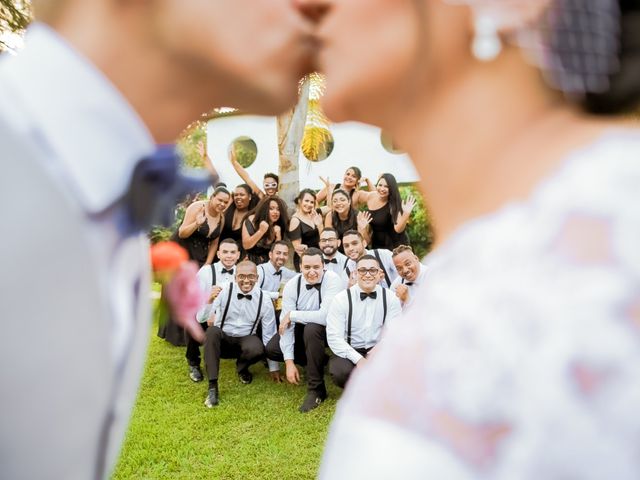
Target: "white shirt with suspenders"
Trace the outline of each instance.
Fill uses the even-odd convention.
[[[211,291],[211,287],[216,285],[223,287],[228,284],[234,282],[235,265],[228,270],[221,262],[217,262],[210,265],[203,265],[197,273],[197,279],[201,290],[208,296]],[[205,323],[209,317],[211,312],[211,304],[207,303],[196,313],[196,319],[201,323]]]
[[[215,314],[214,326],[219,327],[225,334],[235,337],[241,337],[256,334],[258,323],[262,321],[262,341],[265,346],[276,332],[275,314],[271,298],[256,285],[248,294],[252,298],[238,298],[238,294],[245,295],[234,281],[222,288],[212,305],[212,310]],[[269,361],[269,371],[279,370],[278,362]]]
[[[269,295],[272,300],[277,300],[281,283],[285,283],[295,276],[297,272],[282,266],[278,272],[270,261],[262,264],[258,265],[258,279],[257,284],[265,293]]]
[[[314,288],[307,289],[307,283],[302,274],[297,275],[287,283],[283,291],[283,299],[281,319],[290,312],[291,325],[280,339],[280,347],[285,360],[294,359],[294,351],[295,339],[294,324],[299,323],[303,324],[314,323],[325,325],[329,307],[336,294],[344,289],[342,280],[332,272],[324,272],[320,285],[320,289]]]
[[[330,307],[327,319],[327,338],[329,346],[335,355],[349,360],[355,364],[363,357],[355,349],[370,349],[378,343],[384,326],[398,318],[402,312],[400,302],[394,293],[389,290],[378,285],[374,291],[376,298],[367,297],[361,299],[362,290],[357,284],[339,293],[334,299]]]
[[[373,255],[378,261],[383,272],[383,278],[380,282],[380,285],[386,288],[390,288],[393,282],[398,276],[398,274],[392,259],[392,251],[385,249],[375,249],[371,250],[365,250],[365,254]],[[343,264],[342,269],[343,280],[345,277],[348,281],[356,268],[356,261],[353,260],[347,257]]]

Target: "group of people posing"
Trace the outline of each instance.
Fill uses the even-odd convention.
[[[317,192],[311,189],[301,190],[295,200],[296,210],[290,217],[286,203],[277,195],[280,180],[276,174],[268,173],[264,175],[262,189],[255,183],[232,154],[231,162],[246,183],[239,185],[232,191],[222,184],[216,187],[208,200],[194,202],[187,209],[182,223],[178,230],[176,240],[188,250],[191,258],[201,265],[213,263],[220,240],[229,238],[235,240],[241,248],[241,256],[259,264],[267,261],[271,245],[280,240],[289,240],[294,250],[294,267],[299,272],[300,255],[309,247],[319,247],[320,233],[327,227],[334,228],[341,239],[347,230],[358,230],[372,247],[390,249],[410,243],[405,231],[416,200],[412,195],[402,201],[395,176],[387,172],[380,176],[375,186],[367,179],[363,179],[359,167],[349,167],[345,173],[342,183],[334,185],[322,178],[325,186]],[[368,190],[359,189],[361,181],[367,184]]]
[[[300,384],[299,366],[306,366],[307,394],[299,410],[305,413],[319,406],[327,397],[324,375],[326,365],[335,384],[344,388],[353,369],[363,364],[379,340],[385,325],[399,317],[401,310],[413,301],[413,291],[423,281],[425,270],[410,246],[404,231],[415,201],[412,197],[402,203],[393,174],[382,174],[372,191],[358,190],[361,174],[357,167],[348,168],[342,185],[334,186],[325,180],[325,187],[317,193],[308,189],[302,190],[296,200],[296,210],[289,220],[285,202],[277,196],[278,178],[275,174],[264,175],[263,191],[257,187],[237,164],[246,183],[237,187],[231,195],[226,187],[217,185],[208,201],[198,201],[188,207],[177,234],[194,259],[201,264],[198,276],[201,289],[207,293],[208,301],[196,316],[205,333],[204,358],[209,388],[204,405],[211,408],[219,404],[218,377],[220,358],[234,358],[240,383],[249,384],[253,379],[249,366],[266,360],[272,381],[281,383],[280,361],[285,363],[285,379],[292,384]],[[205,379],[201,367],[200,342],[187,335],[187,358],[191,381],[200,382]],[[287,268],[290,254],[294,255],[294,270]],[[368,211],[356,211],[360,205],[367,205]],[[318,208],[318,202],[326,199],[327,206]]]

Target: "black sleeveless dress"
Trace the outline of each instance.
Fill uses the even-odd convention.
[[[299,219],[299,224],[297,228],[289,232],[289,236],[290,240],[300,240],[302,244],[306,245],[308,248],[312,247],[319,248],[320,233],[316,225],[311,226],[302,221],[299,217],[295,217]],[[300,257],[296,252],[294,255],[294,266],[296,271],[300,272]]]
[[[372,232],[372,236],[371,249],[383,248],[391,250],[400,245],[409,245],[409,240],[406,232],[396,233],[394,229],[394,222],[392,220],[389,203],[376,210],[368,210],[372,218],[370,225]]]
[[[332,223],[333,227],[336,231],[338,239],[342,240],[345,232],[349,230],[357,230],[357,219],[356,215],[350,216],[345,220],[341,220],[337,214],[331,212],[332,218]],[[344,249],[341,241],[338,250],[342,253],[344,253]]]
[[[221,230],[221,225],[220,221],[212,233],[210,232],[208,222],[205,222],[190,236],[186,238],[180,238],[176,233],[177,242],[185,248],[188,252],[189,258],[196,261],[200,268],[206,261],[211,242],[220,236]]]
[[[233,230],[233,220],[234,212],[230,212],[230,215],[225,214],[225,224],[220,237],[221,240],[228,239],[232,239],[236,241],[241,251],[241,258],[243,257],[242,240],[242,221],[240,224],[240,228]]]
[[[189,258],[197,262],[200,268],[205,263],[211,242],[221,235],[221,221],[210,234],[208,222],[205,222],[190,236],[186,238],[180,238],[176,231],[171,238],[185,248],[188,252]],[[157,335],[175,346],[182,346],[186,345],[185,334],[184,330],[174,322],[170,317],[167,322],[159,326]]]
[[[253,248],[246,250],[246,253],[250,261],[254,262],[257,265],[268,262],[269,258],[268,255],[273,241],[269,242],[269,241],[265,234],[256,244]],[[257,231],[257,229],[248,217],[242,224],[247,226],[247,230],[250,235],[254,235]]]

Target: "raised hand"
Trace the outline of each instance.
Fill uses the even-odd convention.
[[[402,202],[402,209],[403,213],[411,213],[416,204],[416,200],[414,196],[412,195],[408,195],[406,199]]]
[[[315,225],[319,228],[323,225],[323,220],[322,215],[315,210],[311,213],[312,220]]]
[[[356,219],[357,221],[357,225],[359,230],[365,230],[368,226],[372,220],[372,217],[369,211],[360,211],[357,215]]]
[[[262,220],[259,225],[259,230],[265,233],[268,231],[269,227],[269,223],[263,220]]]
[[[325,177],[319,176],[319,178],[324,184],[328,191],[331,184],[329,178],[330,177]]]
[[[281,227],[278,225],[273,225],[273,230],[276,240],[281,240]]]
[[[200,226],[205,222],[207,218],[206,215],[206,208],[204,204],[202,204],[199,211],[196,216],[196,223],[199,227]]]
[[[211,289],[209,296],[208,302],[206,303],[212,303],[219,294],[222,289],[219,285],[213,285]]]

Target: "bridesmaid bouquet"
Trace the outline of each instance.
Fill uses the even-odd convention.
[[[155,280],[162,284],[162,292],[158,307],[158,314],[160,323],[167,323],[170,314],[179,326],[183,328],[196,340],[203,344],[204,338],[204,332],[196,320],[196,313],[205,303],[207,299],[205,294],[201,290],[197,281],[198,266],[195,262],[190,261],[186,250],[175,242],[166,241],[153,244],[150,249],[151,263]]]

